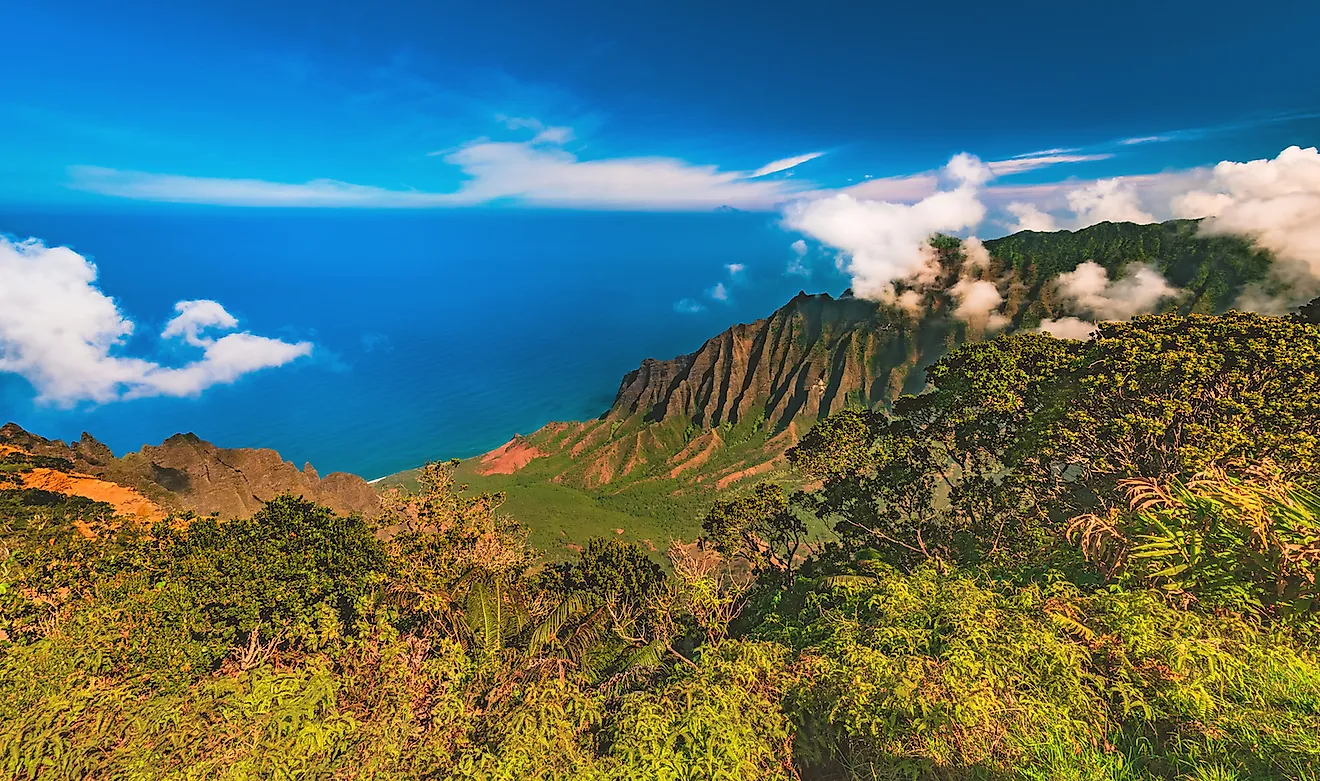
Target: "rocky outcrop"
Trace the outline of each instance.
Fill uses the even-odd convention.
[[[273,450],[261,448],[219,448],[190,433],[173,435],[158,446],[147,446],[131,457],[148,462],[160,483],[182,498],[190,510],[204,514],[217,513],[225,517],[247,517],[259,510],[265,502],[283,493],[293,493],[342,513],[374,514],[379,508],[379,495],[363,478],[345,473],[333,473],[322,479],[309,464],[302,471]]]
[[[342,513],[376,514],[381,507],[378,492],[361,477],[345,473],[333,473],[321,478],[309,463],[301,470],[271,449],[219,448],[191,433],[174,435],[158,446],[147,446],[139,451],[116,458],[107,446],[86,433],[75,443],[43,439],[12,423],[0,428],[0,443],[19,447],[30,453],[68,459],[77,471],[136,490],[164,508],[191,510],[200,514],[218,513],[222,517],[250,517],[268,500],[283,493],[293,493]]]
[[[802,293],[764,320],[734,326],[703,344],[697,351],[668,360],[649,359],[624,378],[607,418],[626,419],[640,414],[648,423],[678,416],[704,429],[761,415],[778,428],[803,417],[817,419],[850,404],[870,405],[892,396],[889,378],[880,376],[900,329],[887,319],[876,304],[846,295],[840,298]]]
[[[500,464],[502,474],[531,467],[553,481],[596,489],[637,480],[666,479],[721,488],[783,467],[785,453],[814,422],[847,406],[876,406],[921,386],[923,366],[941,355],[955,336],[946,317],[916,323],[890,307],[844,295],[839,298],[801,293],[765,319],[732,327],[705,342],[697,351],[666,360],[648,359],[624,377],[611,407],[596,420],[579,423],[553,423],[484,457],[477,471],[487,472],[490,464]],[[516,442],[521,459],[507,457]]]

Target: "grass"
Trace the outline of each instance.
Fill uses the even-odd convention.
[[[463,460],[456,471],[456,482],[467,485],[469,492],[502,492],[507,496],[503,509],[531,531],[530,543],[552,562],[573,557],[575,548],[595,536],[622,539],[662,553],[672,540],[696,540],[706,513],[716,500],[735,497],[767,479],[798,488],[804,479],[785,465],[717,489],[717,477],[734,469],[766,461],[765,443],[774,432],[768,430],[763,420],[749,419],[717,427],[722,445],[700,466],[672,479],[670,457],[685,445],[684,421],[674,419],[650,428],[659,444],[649,447],[644,462],[627,474],[617,474],[612,482],[598,486],[583,485],[583,473],[589,457],[570,458],[555,434],[543,437],[533,433],[529,440],[543,449],[559,451],[536,459],[511,475],[484,475],[479,473],[480,457]],[[414,469],[384,478],[375,485],[382,490],[397,486],[408,492],[416,488]],[[615,429],[609,441],[596,445],[597,452],[614,442],[631,439],[644,424],[634,419]],[[818,522],[812,536],[824,536],[827,530]]]

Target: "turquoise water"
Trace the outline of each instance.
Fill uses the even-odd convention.
[[[207,390],[200,398],[136,400],[65,410],[35,405],[31,387],[19,377],[0,374],[0,416],[48,437],[75,438],[86,429],[121,453],[187,430],[223,446],[271,446],[299,465],[310,460],[322,473],[347,469],[372,479],[434,458],[471,456],[553,420],[593,418],[609,406],[622,375],[648,356],[664,358],[690,351],[732,323],[763,317],[801,289],[839,293],[847,283],[822,259],[813,279],[785,274],[795,236],[782,231],[772,215],[740,213],[682,214],[623,214],[505,209],[405,212],[208,209],[155,207],[93,212],[0,209],[0,232],[70,246],[98,262],[101,286],[138,325],[129,353],[148,356],[177,299],[216,299],[256,334],[312,340],[314,357]],[[709,300],[702,293],[722,280],[730,292],[727,304]],[[684,297],[704,301],[704,312],[676,313],[674,303]],[[745,271],[731,279],[728,263],[744,264]]]

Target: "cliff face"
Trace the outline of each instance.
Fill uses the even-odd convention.
[[[816,421],[847,406],[875,407],[924,387],[924,369],[962,341],[985,338],[984,328],[953,317],[952,285],[966,273],[993,282],[1004,303],[998,314],[1007,320],[1006,332],[1036,327],[1042,319],[1070,313],[1050,284],[1057,275],[1091,259],[1115,275],[1131,262],[1151,265],[1182,293],[1164,306],[1190,312],[1224,311],[1246,285],[1264,279],[1271,261],[1268,254],[1235,237],[1199,235],[1196,222],[1175,221],[1152,225],[1104,223],[1074,232],[1024,233],[986,242],[987,260],[968,267],[956,240],[940,242],[937,279],[923,290],[909,289],[919,302],[910,311],[876,302],[801,293],[767,318],[727,329],[692,353],[665,360],[648,359],[624,377],[612,406],[596,421],[551,424],[526,437],[516,438],[477,467],[479,471],[507,473],[526,470],[526,476],[618,492],[634,481],[672,479],[680,484],[712,483],[718,488],[777,469],[789,447]]]
[[[625,420],[640,415],[645,422],[657,422],[677,416],[705,429],[758,416],[781,428],[796,419],[823,417],[849,403],[869,405],[889,397],[886,378],[876,376],[892,345],[902,337],[901,328],[886,320],[875,303],[846,296],[836,300],[827,295],[811,296],[801,293],[782,308],[755,323],[737,325],[711,339],[695,352],[664,361],[649,359],[625,377],[606,419]]]
[[[216,512],[225,517],[247,517],[259,510],[265,502],[282,493],[293,493],[342,513],[356,512],[371,516],[379,509],[379,495],[363,478],[345,473],[333,473],[322,479],[309,463],[301,470],[272,450],[247,448],[221,449],[191,434],[176,434],[157,446],[149,446],[125,457],[149,463],[154,481],[183,498],[188,508],[203,514]]]
[[[553,423],[488,455],[477,470],[493,474],[498,462],[503,473],[530,468],[556,482],[592,487],[651,479],[673,479],[682,484],[710,483],[719,488],[782,466],[785,452],[813,422],[847,406],[875,406],[919,387],[924,356],[939,356],[955,336],[944,319],[918,324],[877,303],[853,298],[800,294],[767,318],[733,327],[707,341],[695,352],[666,360],[649,359],[624,377],[612,406],[598,420],[576,423]],[[498,454],[522,453],[516,464]]]
[[[34,454],[69,459],[78,471],[136,490],[164,508],[191,510],[200,514],[218,513],[222,517],[250,517],[268,500],[287,491],[345,514],[355,512],[370,516],[379,512],[379,495],[362,477],[337,472],[321,478],[309,463],[302,471],[270,449],[220,449],[192,434],[176,434],[158,446],[148,446],[117,459],[108,447],[85,432],[77,442],[67,444],[33,435],[11,422],[0,429],[0,445],[9,444]]]

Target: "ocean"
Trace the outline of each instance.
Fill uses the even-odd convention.
[[[97,210],[0,208],[0,233],[71,247],[98,263],[100,286],[138,326],[124,352],[150,358],[158,348],[158,335],[178,299],[216,299],[255,334],[313,341],[313,356],[206,390],[200,397],[139,399],[65,409],[38,404],[31,386],[19,376],[0,374],[0,422],[12,420],[37,434],[68,440],[87,430],[120,454],[189,431],[222,447],[272,447],[299,466],[310,461],[322,474],[343,469],[372,479],[435,459],[473,456],[551,421],[593,418],[609,407],[622,376],[648,357],[666,358],[691,351],[727,326],[765,316],[800,291],[840,293],[847,284],[828,258],[818,258],[811,277],[787,273],[796,237],[779,227],[774,215],[728,212],[700,214],[612,213],[494,208],[446,211],[256,210],[192,207],[139,206]],[[674,309],[680,299],[693,299],[705,308],[692,314]],[[706,292],[723,281],[729,300],[715,301]]]

